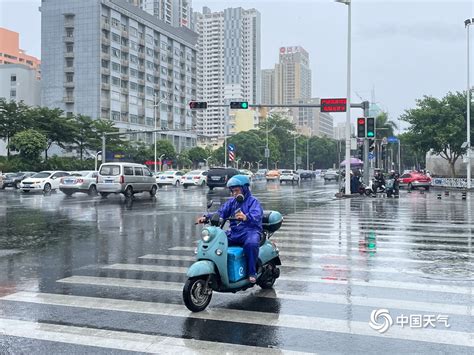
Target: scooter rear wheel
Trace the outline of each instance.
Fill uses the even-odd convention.
[[[206,279],[202,277],[197,277],[193,278],[189,278],[186,282],[183,288],[183,300],[186,306],[190,311],[194,312],[198,312],[202,311],[207,307],[211,300],[212,296],[212,288],[206,288]]]

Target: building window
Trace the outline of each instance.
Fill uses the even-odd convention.
[[[112,70],[118,72],[120,72],[120,64],[113,62],[112,63]]]
[[[73,67],[73,59],[66,59],[66,67]]]
[[[73,82],[74,76],[73,74],[67,74],[66,77],[66,82],[71,83],[69,82]]]
[[[68,28],[66,31],[66,36],[69,37],[73,37],[73,33],[74,33],[73,29]]]
[[[73,51],[73,45],[71,44],[67,44],[66,47],[66,52],[68,53],[72,53]]]
[[[109,61],[105,60],[102,60],[101,62],[102,68],[109,68]]]
[[[112,85],[116,86],[120,86],[120,79],[116,77],[112,77]]]
[[[112,41],[117,42],[115,43],[120,43],[120,36],[118,34],[114,33],[112,33]]]
[[[10,92],[10,98],[12,99],[16,99],[16,89],[12,89]]]
[[[120,121],[120,112],[116,111],[112,111],[112,120],[116,121]]]
[[[67,112],[66,115],[68,118],[72,118],[73,116],[73,112]]]
[[[16,74],[12,74],[11,77],[10,81],[12,82],[10,83],[16,83],[17,77],[16,79]]]

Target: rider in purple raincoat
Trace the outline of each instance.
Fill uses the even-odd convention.
[[[231,191],[233,197],[220,207],[218,214],[224,219],[234,216],[239,221],[230,221],[230,231],[227,231],[228,236],[229,246],[242,246],[247,259],[249,275],[249,281],[255,284],[257,275],[256,268],[258,257],[260,236],[262,232],[262,223],[263,211],[259,202],[251,193],[249,188],[250,182],[248,177],[244,175],[235,175],[228,181],[227,186]],[[212,213],[198,219],[198,223],[204,223],[206,219],[211,217]]]

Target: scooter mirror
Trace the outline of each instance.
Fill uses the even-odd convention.
[[[211,218],[210,220],[210,224],[213,226],[219,226],[220,221],[220,217],[218,213],[214,213]]]
[[[213,200],[209,200],[211,201],[208,201],[207,206],[208,211],[212,206],[213,204]]]

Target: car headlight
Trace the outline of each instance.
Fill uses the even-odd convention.
[[[208,241],[212,238],[211,237],[208,230],[206,229],[205,228],[202,232],[202,240],[205,242],[210,242]]]

